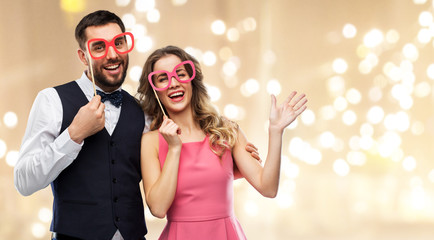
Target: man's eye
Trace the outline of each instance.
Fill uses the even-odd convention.
[[[115,44],[117,46],[122,46],[126,43],[123,41],[116,41]]]
[[[96,45],[94,46],[93,46],[92,50],[95,51],[99,51],[97,52],[102,51],[106,48],[105,47],[104,45]]]

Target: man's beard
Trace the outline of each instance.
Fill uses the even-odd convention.
[[[99,70],[95,71],[96,68],[97,70],[96,66],[93,66],[94,72],[94,77],[96,82],[98,82],[98,85],[103,86],[109,88],[118,88],[122,85],[125,80],[126,74],[128,68],[129,58],[126,58],[126,62],[125,66],[123,61],[120,63],[123,67],[123,71],[121,74],[121,76],[120,81],[109,82],[106,77],[101,73],[103,72]]]

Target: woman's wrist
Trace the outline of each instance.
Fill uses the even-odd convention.
[[[269,133],[272,134],[283,134],[284,128],[283,128],[276,126],[270,125],[268,129]]]

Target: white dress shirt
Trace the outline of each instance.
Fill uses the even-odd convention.
[[[17,190],[23,195],[27,196],[32,194],[37,191],[46,187],[57,178],[60,173],[74,161],[82,148],[83,143],[79,144],[70,139],[68,128],[60,133],[63,116],[63,109],[61,101],[57,91],[53,88],[48,88],[39,92],[33,104],[20,150],[18,160],[14,168],[14,183]],[[110,135],[113,133],[119,118],[122,106],[118,108],[112,105],[110,101],[105,101],[105,127]],[[80,79],[75,80],[89,101],[93,98],[94,94],[92,81],[83,73]],[[148,132],[150,120],[149,117],[145,117],[146,121],[144,132]],[[97,89],[103,91],[97,85]],[[120,87],[117,91],[122,89]]]

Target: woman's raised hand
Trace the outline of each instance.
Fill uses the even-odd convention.
[[[275,129],[283,132],[283,130],[297,118],[307,107],[306,105],[307,99],[305,94],[301,94],[296,97],[297,93],[296,91],[293,91],[287,98],[280,106],[276,106],[276,97],[273,95],[271,95],[271,107],[269,120],[271,125],[269,125],[270,129]]]

